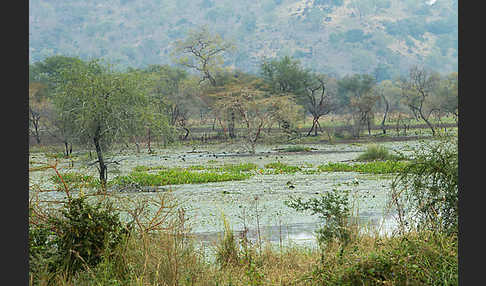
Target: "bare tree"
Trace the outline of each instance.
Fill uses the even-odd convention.
[[[310,80],[304,84],[306,92],[303,97],[305,101],[305,108],[313,117],[313,121],[311,129],[308,131],[307,136],[309,136],[314,130],[314,136],[317,136],[318,127],[320,129],[319,119],[323,116],[329,114],[336,106],[332,99],[331,95],[334,95],[336,92],[336,82],[332,79],[325,76],[312,76]],[[331,85],[331,91],[327,86]]]
[[[410,69],[408,78],[402,78],[399,83],[404,101],[417,119],[422,119],[432,131],[432,135],[435,136],[435,129],[429,119],[430,115],[434,112],[434,108],[427,108],[427,103],[438,83],[440,78],[438,74],[432,73],[422,68],[415,66]]]

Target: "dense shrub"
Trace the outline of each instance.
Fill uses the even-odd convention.
[[[85,267],[84,265],[91,267],[95,266],[102,260],[102,256],[110,253],[106,252],[114,248],[123,241],[123,239],[128,233],[128,228],[120,221],[119,216],[111,204],[99,203],[95,205],[90,205],[84,197],[71,199],[61,211],[63,216],[59,218],[52,218],[51,223],[58,230],[55,242],[64,266],[69,270],[76,271]]]
[[[356,241],[348,245],[344,251],[337,249],[329,249],[321,264],[314,272],[312,277],[313,285],[458,285],[457,237],[436,233],[420,232],[418,233],[408,233],[400,236],[369,240],[364,239]],[[343,253],[342,259],[336,259],[339,253]]]
[[[100,203],[93,205],[89,204],[84,197],[70,199],[60,211],[60,215],[51,214],[47,220],[29,224],[29,243],[30,249],[29,264],[34,267],[30,269],[31,273],[42,272],[46,273],[64,270],[68,273],[74,273],[78,271],[92,268],[102,261],[103,257],[111,258],[113,250],[122,243],[129,232],[127,226],[120,221],[119,216],[110,204]],[[36,220],[31,212],[30,220]]]
[[[407,167],[402,170],[392,183],[391,203],[398,209],[402,222],[415,227],[451,232],[457,232],[458,222],[458,156],[457,141],[445,138],[435,143],[424,143],[414,151],[413,159]]]

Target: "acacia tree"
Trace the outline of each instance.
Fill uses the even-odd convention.
[[[176,42],[174,53],[176,57],[176,62],[185,67],[198,71],[201,75],[199,85],[202,85],[204,82],[209,81],[211,87],[214,88],[218,86],[217,78],[217,74],[223,71],[224,55],[226,53],[234,51],[235,48],[233,44],[225,41],[217,34],[212,34],[206,26],[204,26],[199,29],[189,31],[188,36],[184,39]],[[235,114],[234,110],[227,110],[230,114],[230,119],[228,128],[230,137],[234,139],[235,135],[234,132]]]
[[[422,119],[432,131],[432,135],[435,136],[435,129],[429,119],[434,109],[427,105],[439,81],[440,77],[437,73],[430,72],[425,69],[415,66],[410,69],[408,78],[400,78],[399,84],[402,93],[402,97],[405,103],[410,109],[416,118],[417,119]]]
[[[255,153],[255,148],[258,141],[261,138],[263,129],[269,126],[275,121],[291,123],[295,121],[298,115],[300,108],[289,95],[273,96],[257,88],[261,84],[257,80],[249,83],[239,82],[228,85],[221,91],[212,95],[214,99],[213,109],[223,112],[228,109],[234,110],[243,124],[245,131],[245,141],[249,147],[250,153]]]
[[[105,161],[104,154],[116,140],[124,138],[129,132],[135,130],[140,123],[138,119],[147,105],[147,101],[144,91],[144,80],[136,73],[123,73],[115,71],[112,66],[103,64],[98,60],[93,60],[86,64],[68,68],[62,71],[56,94],[56,104],[62,118],[69,121],[78,140],[82,143],[87,143],[96,150],[99,175],[102,190],[106,192],[107,172],[107,161]],[[65,113],[70,115],[62,117]]]

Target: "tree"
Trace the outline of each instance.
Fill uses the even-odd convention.
[[[373,89],[376,83],[373,76],[366,74],[356,74],[352,76],[346,76],[338,81],[338,93],[341,106],[344,109],[348,109],[352,114],[355,126],[354,131],[354,136],[359,137],[361,126],[366,125],[368,128],[368,133],[371,133],[371,126],[374,116],[374,107],[379,97],[373,93]]]
[[[40,136],[41,120],[45,117],[48,103],[46,96],[47,85],[37,82],[29,83],[29,130],[36,140],[39,145],[41,143]]]
[[[234,50],[234,46],[230,43],[225,41],[217,34],[211,34],[207,27],[205,26],[197,30],[193,30],[189,31],[188,36],[183,40],[176,41],[175,51],[175,55],[180,57],[176,61],[183,66],[196,70],[201,73],[201,77],[200,84],[208,79],[212,86],[217,86],[215,74],[221,70],[224,62],[223,54]]]
[[[93,146],[96,150],[99,175],[102,190],[106,191],[107,173],[107,162],[104,157],[104,152],[108,150],[116,140],[121,139],[132,131],[137,129],[142,112],[147,105],[147,99],[144,93],[144,82],[138,73],[123,73],[115,71],[112,66],[103,64],[98,60],[93,60],[84,65],[80,65],[63,70],[60,75],[61,80],[58,84],[55,103],[60,113],[60,118],[67,120],[74,130],[73,131],[79,141]]]
[[[374,93],[379,96],[381,100],[380,105],[384,108],[382,121],[380,125],[384,134],[386,134],[386,122],[388,114],[398,110],[398,104],[397,99],[399,98],[400,90],[389,80],[384,80],[377,85],[374,89]]]
[[[301,96],[299,97],[304,106],[306,111],[310,113],[313,117],[313,121],[311,129],[307,132],[308,137],[314,130],[314,135],[317,136],[318,126],[320,129],[319,119],[323,116],[330,113],[336,106],[334,101],[334,97],[336,94],[337,83],[334,79],[324,75],[314,75],[308,80],[304,82],[306,92]]]
[[[188,36],[183,40],[176,41],[175,54],[180,57],[176,61],[183,66],[196,70],[201,74],[200,85],[207,80],[213,88],[218,85],[216,78],[217,74],[223,71],[222,67],[224,62],[223,54],[233,51],[236,48],[230,43],[225,41],[217,34],[211,34],[207,27],[205,26],[197,30],[190,30]],[[235,115],[230,109],[231,117],[228,128],[230,137],[233,138],[235,137],[234,131]]]
[[[255,153],[255,148],[258,140],[261,138],[263,129],[267,127],[276,121],[290,124],[295,121],[300,110],[290,95],[271,96],[268,92],[262,91],[259,87],[262,83],[257,79],[248,83],[243,80],[237,80],[227,85],[220,91],[211,95],[213,98],[213,109],[227,115],[226,110],[232,110],[238,115],[238,119],[242,122],[246,132],[244,138],[249,147],[251,153]]]
[[[151,72],[148,74],[151,84],[149,95],[151,99],[156,106],[159,113],[165,113],[169,124],[173,128],[178,128],[184,130],[183,140],[187,138],[190,132],[188,125],[189,114],[200,105],[200,101],[198,97],[199,90],[198,85],[195,81],[194,77],[188,75],[184,70],[167,66],[158,66],[152,65],[147,68],[146,72]]]
[[[437,87],[440,77],[437,73],[430,72],[425,69],[415,66],[410,69],[408,78],[402,78],[399,82],[403,99],[405,103],[410,109],[417,119],[422,119],[432,131],[432,135],[435,136],[435,129],[429,119],[430,116],[434,110],[434,108],[427,107],[428,102],[433,94],[435,88]]]
[[[434,94],[433,103],[434,107],[444,113],[453,115],[456,121],[458,117],[458,72],[452,72],[444,78],[440,80],[439,84],[438,84]]]
[[[302,94],[306,92],[304,84],[305,82],[310,80],[310,72],[303,68],[299,60],[293,60],[290,56],[285,56],[280,59],[265,60],[261,65],[261,75],[265,82],[268,86],[267,90],[276,94],[288,93],[295,94]]]
[[[47,91],[49,94],[54,88],[56,83],[60,77],[62,70],[70,67],[71,66],[78,65],[84,63],[78,58],[58,55],[56,56],[52,56],[47,58],[42,61],[34,63],[34,64],[29,66],[29,82],[39,82],[47,85],[48,90]]]

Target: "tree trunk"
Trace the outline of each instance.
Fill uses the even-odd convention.
[[[309,135],[311,134],[313,130],[314,132],[314,136],[317,136],[318,135],[317,130],[318,132],[318,128],[319,122],[318,123],[319,117],[313,117],[313,121],[311,129],[308,131],[307,136],[311,136]]]
[[[67,158],[69,155],[68,142],[66,141],[64,141],[65,149],[65,154]]]
[[[148,153],[152,153],[153,152],[151,148],[151,135],[150,128],[148,128],[148,144],[147,142],[148,148]]]
[[[99,169],[99,176],[102,189],[103,192],[106,192],[107,172],[107,167],[104,161],[100,143],[99,131],[99,127],[93,139],[96,151],[98,157]]]
[[[183,127],[183,128],[186,132],[186,133],[183,138],[182,140],[186,140],[187,139],[190,132],[190,131],[187,127]]]
[[[231,111],[231,115],[229,124],[228,125],[228,130],[230,138],[232,138],[232,139],[236,137],[234,132],[235,120],[235,115],[234,111]]]
[[[421,118],[426,122],[427,126],[431,129],[433,137],[434,135],[435,137],[435,130],[433,126],[429,121],[423,114],[421,110],[420,111],[419,113]]]
[[[371,135],[371,126],[370,119],[368,116],[367,120],[367,124],[368,134]]]

